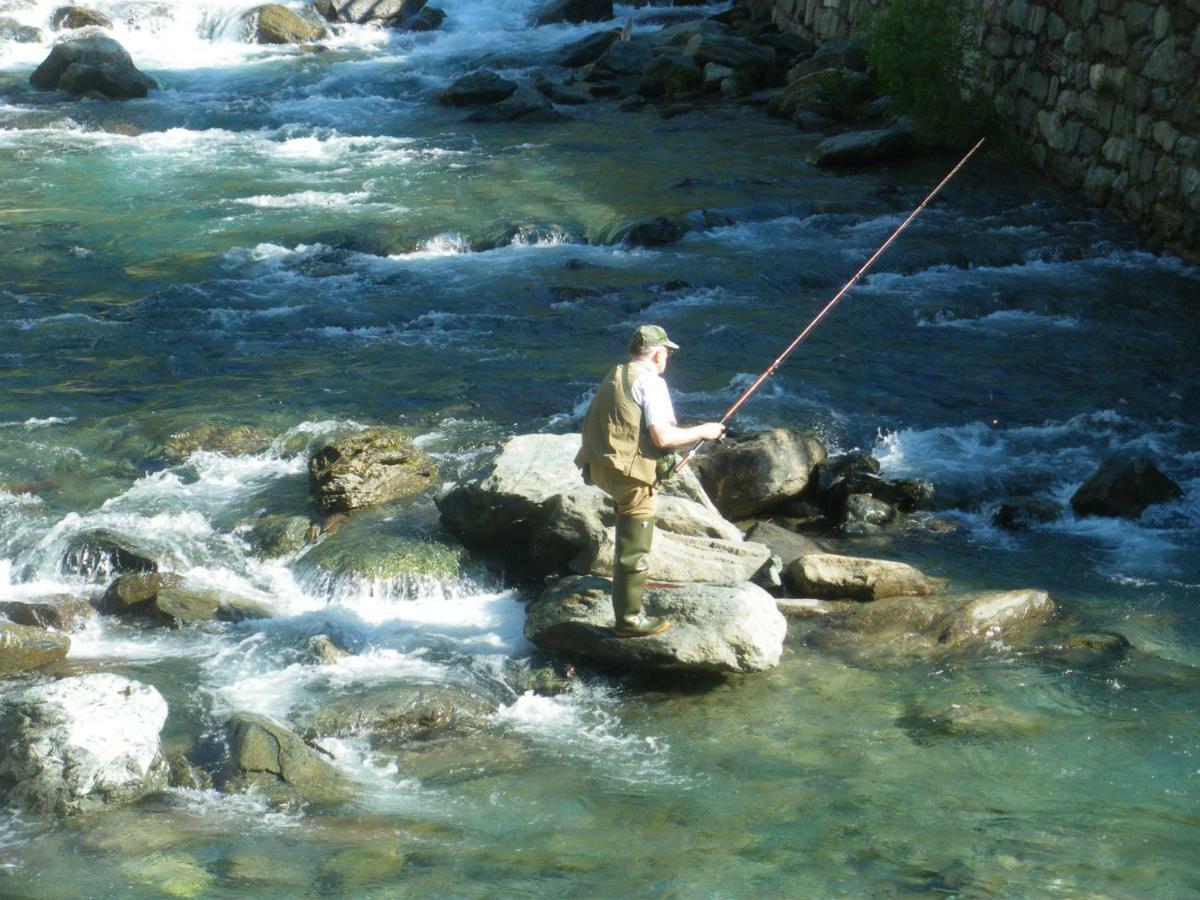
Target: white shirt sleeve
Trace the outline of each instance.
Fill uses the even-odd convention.
[[[631,392],[633,398],[643,409],[647,427],[676,424],[676,419],[666,383],[664,379],[654,373],[639,367],[639,373],[633,384]]]

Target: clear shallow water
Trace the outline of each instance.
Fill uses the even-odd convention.
[[[660,321],[684,347],[669,373],[682,416],[718,415],[954,162],[937,158],[863,173],[823,174],[802,163],[813,139],[749,110],[715,107],[670,120],[593,104],[557,126],[468,125],[432,100],[454,76],[488,59],[524,74],[588,28],[525,29],[529,3],[450,2],[446,33],[411,37],[350,28],[318,56],[236,42],[237,3],[135,11],[116,35],[166,90],[130,104],[70,103],[22,87],[47,48],[0,45],[0,182],[0,594],[24,598],[99,587],[58,567],[70,535],[103,524],[150,543],[176,572],[270,600],[279,617],[210,633],[144,631],[104,619],[73,637],[72,664],[122,672],[158,686],[173,707],[165,739],[212,755],[223,718],[239,708],[292,719],[325,697],[386,684],[454,683],[495,699],[489,727],[450,746],[377,749],[364,737],[326,743],[365,790],[356,807],[338,814],[271,811],[257,799],[181,790],[127,810],[58,825],[27,817],[0,818],[0,892],[44,896],[126,893],[153,895],[171,872],[193,893],[558,894],[794,895],[944,893],[972,896],[1188,896],[1197,892],[1198,529],[1196,269],[1147,253],[1125,226],[1016,171],[974,162],[744,411],[739,428],[793,425],[881,457],[887,473],[934,480],[952,533],[914,520],[888,543],[846,542],[849,552],[894,554],[965,588],[1039,586],[1053,592],[1065,628],[1117,629],[1138,649],[1122,662],[1087,670],[1001,645],[964,658],[851,660],[818,648],[796,622],[780,669],[718,686],[591,677],[565,697],[518,696],[501,683],[504,670],[531,653],[521,636],[522,599],[479,572],[444,585],[380,584],[320,575],[304,559],[258,559],[237,526],[257,510],[305,510],[304,447],[335,431],[381,421],[409,427],[454,477],[484,443],[518,432],[570,429],[589,390],[640,321]],[[1154,454],[1186,495],[1132,523],[1071,519],[1012,536],[988,524],[998,500],[1029,489],[1064,500],[1109,452],[1134,449]],[[628,216],[737,208],[738,224],[695,233],[664,250],[624,250],[585,243]],[[173,431],[209,421],[258,425],[277,437],[270,451],[235,459],[202,452],[173,467],[160,454]],[[436,513],[422,505],[365,523],[366,532],[436,534]],[[306,663],[303,642],[320,631],[339,635],[358,655],[328,669]],[[514,224],[526,230],[517,244],[479,252]],[[43,25],[52,3],[12,13]],[[953,708],[975,711],[960,727],[939,725]]]

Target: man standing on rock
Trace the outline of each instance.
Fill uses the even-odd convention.
[[[586,482],[602,489],[616,502],[617,510],[612,595],[617,637],[635,637],[662,633],[672,627],[669,621],[644,615],[642,607],[655,522],[655,494],[659,485],[659,464],[666,451],[704,440],[721,440],[726,427],[716,421],[686,428],[678,428],[664,375],[670,356],[678,347],[658,325],[643,325],[634,332],[628,362],[614,367],[601,382],[585,416],[582,428],[582,446],[575,460]]]

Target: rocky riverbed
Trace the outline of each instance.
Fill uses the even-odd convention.
[[[712,418],[728,405],[954,162],[916,150],[867,83],[855,47],[810,48],[724,7],[569,7],[449,0],[431,5],[339,3],[280,7],[105,3],[77,12],[38,2],[0,4],[0,159],[14,227],[0,232],[5,265],[0,443],[0,704],[3,710],[0,894],[122,895],[578,893],[897,893],[1195,893],[1188,827],[1199,638],[1194,627],[1196,519],[1194,271],[1029,174],[986,159],[973,164],[734,422],[739,435],[704,454],[662,498],[650,603],[679,623],[663,637],[617,642],[607,633],[611,509],[570,465],[588,394],[639,322],[658,321],[684,346],[667,373],[684,419]],[[44,89],[29,81],[59,42],[128,53],[90,62]],[[887,136],[849,167],[826,156],[861,130]],[[145,87],[127,100],[71,80]]]

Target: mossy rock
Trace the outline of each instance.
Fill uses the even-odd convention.
[[[272,437],[260,428],[244,425],[230,426],[210,423],[175,432],[168,437],[163,448],[163,455],[170,463],[181,463],[193,453],[202,450],[234,455],[244,455],[263,452],[271,445]]]
[[[157,853],[123,862],[121,870],[134,881],[146,886],[163,895],[174,897],[195,897],[204,893],[213,877],[192,856],[182,853]]]
[[[350,575],[374,581],[393,581],[406,582],[453,579],[459,576],[467,558],[464,548],[428,538],[369,535],[358,535],[354,537],[339,535],[332,537],[306,554],[304,560],[330,575]]]
[[[271,514],[247,523],[247,533],[248,541],[255,552],[262,557],[273,558],[290,555],[302,549],[311,542],[319,527],[307,517],[298,515]]]

